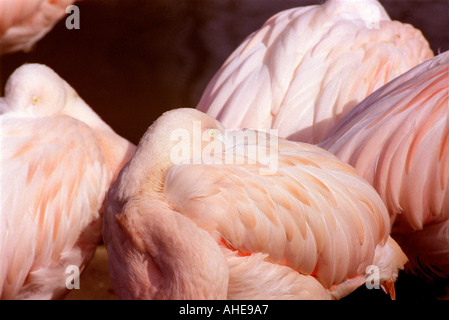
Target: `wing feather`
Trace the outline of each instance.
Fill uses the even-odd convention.
[[[444,53],[425,62],[399,77],[375,92],[350,112],[340,121],[327,140],[319,145],[335,154],[342,160],[354,166],[363,177],[374,186],[384,200],[395,223],[394,232],[408,232],[422,229],[426,224],[444,221],[449,217],[449,212],[443,203],[447,202],[449,183],[449,173],[447,145],[449,130],[448,81],[449,52]]]
[[[1,205],[0,226],[1,234],[0,249],[3,264],[0,269],[0,298],[32,298],[34,294],[39,295],[39,282],[47,282],[46,286],[65,289],[65,268],[70,264],[76,265],[82,270],[85,266],[86,260],[95,248],[81,252],[89,241],[83,242],[81,235],[91,224],[101,221],[99,212],[111,174],[107,169],[99,146],[91,129],[79,121],[64,116],[42,119],[18,118],[4,114],[1,119],[1,144],[2,150],[0,158]],[[82,235],[93,240],[100,240],[100,228],[94,232]],[[51,298],[52,288],[47,292],[40,292]],[[55,283],[51,284],[52,278]]]
[[[196,108],[218,119],[226,128],[278,129],[281,137],[299,141],[316,143],[325,139],[332,128],[341,117],[378,88],[420,63],[432,57],[433,53],[421,32],[406,24],[391,20],[377,1],[354,2],[350,4],[340,1],[328,1],[324,4],[291,9],[279,13],[271,18],[257,31],[252,34],[237,48],[211,80]],[[379,28],[369,27],[368,7],[379,12]]]
[[[328,288],[358,274],[362,274],[373,259],[376,246],[385,241],[388,234],[389,218],[384,206],[372,187],[357,175],[352,168],[340,162],[332,155],[317,147],[280,140],[279,166],[277,172],[270,176],[258,174],[263,164],[223,164],[224,154],[215,155],[221,162],[206,164],[181,164],[171,167],[165,179],[164,193],[173,209],[192,219],[202,228],[207,230],[220,243],[223,239],[228,246],[245,254],[259,252],[267,254],[269,261],[284,264],[304,274],[313,274]]]

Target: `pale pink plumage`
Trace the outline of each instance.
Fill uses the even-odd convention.
[[[60,298],[67,292],[66,279],[70,274],[65,271],[69,265],[75,265],[82,272],[92,256],[101,238],[102,206],[107,189],[125,163],[133,153],[135,146],[119,136],[95,114],[67,83],[48,67],[36,63],[19,67],[10,77],[6,85],[4,98],[0,98],[0,192],[1,196],[0,219],[0,299],[43,299]]]
[[[326,299],[343,297],[364,283],[366,267],[373,264],[379,266],[381,282],[395,280],[406,259],[399,247],[389,236],[390,224],[387,210],[375,190],[350,167],[325,150],[312,145],[289,141],[256,131],[236,131],[229,135],[218,121],[197,110],[188,108],[170,111],[161,116],[148,130],[141,140],[133,158],[122,170],[106,197],[103,235],[109,258],[109,266],[114,289],[119,298],[136,299]],[[273,138],[278,141],[277,170],[254,155],[241,150],[255,150],[267,155]],[[211,149],[204,136],[212,130],[215,144]],[[183,141],[173,136],[174,132],[183,132]],[[200,120],[201,128],[196,134],[193,125]],[[201,140],[199,146],[195,147],[195,133]],[[221,150],[217,147],[223,144],[227,148]]]
[[[410,25],[391,20],[381,5],[375,0],[328,0],[325,4],[296,8],[281,12],[269,19],[260,29],[249,36],[229,57],[207,86],[197,107],[220,121],[226,128],[278,129],[281,137],[304,142],[317,143],[324,139],[337,121],[347,112],[378,88],[418,64],[434,56],[420,31]]]
[[[392,232],[409,257],[412,269],[430,275],[449,276],[449,108],[448,96],[449,78],[449,52],[445,52],[419,65],[381,88],[367,98],[344,117],[338,124],[327,140],[319,145],[335,154],[342,160],[354,166],[361,175],[374,186],[386,204],[392,219],[393,227]]]
[[[17,51],[27,51],[31,49],[35,43],[45,36],[66,13],[66,8],[77,0],[0,0],[0,55]]]

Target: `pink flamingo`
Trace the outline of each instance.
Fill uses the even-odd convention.
[[[101,237],[102,214],[101,209],[106,192],[121,168],[134,152],[135,146],[119,136],[95,114],[93,110],[80,98],[72,87],[47,66],[36,64],[28,64],[17,69],[10,77],[6,85],[4,98],[0,98],[0,138],[2,149],[0,153],[0,186],[1,196],[0,219],[0,299],[51,299],[60,298],[67,292],[66,280],[73,273],[66,273],[67,267],[75,266],[81,273],[93,255]]]
[[[449,276],[449,110],[448,97],[449,75],[449,52],[445,52],[419,65],[376,91],[342,118],[327,140],[319,145],[335,154],[342,160],[354,166],[361,175],[374,186],[386,204],[391,217],[393,234],[410,259],[409,269],[416,273],[422,273],[431,276]]]
[[[4,54],[19,51],[29,51],[35,43],[45,36],[66,13],[66,8],[77,0],[0,0],[0,54]]]
[[[317,143],[325,139],[332,128],[341,117],[378,88],[411,68],[433,56],[431,49],[420,31],[410,25],[391,20],[381,5],[375,0],[328,0],[325,4],[295,8],[281,12],[271,18],[257,31],[251,34],[229,57],[207,86],[197,107],[220,121],[225,127],[234,129],[245,128],[264,129],[275,128],[279,130],[279,136],[293,140],[312,143]]]
[[[290,141],[262,132],[250,130],[228,133],[218,121],[194,108],[183,108],[166,112],[153,123],[142,138],[133,157],[124,167],[109,191],[105,204],[103,235],[109,258],[109,266],[114,290],[120,299],[337,299],[350,293],[366,281],[368,267],[375,264],[379,272],[379,282],[394,295],[394,281],[407,259],[393,238],[389,237],[390,223],[387,210],[375,190],[350,167],[325,150],[309,144]],[[259,154],[276,156],[276,167]]]

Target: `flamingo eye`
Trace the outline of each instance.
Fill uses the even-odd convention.
[[[40,98],[39,96],[32,96],[32,104],[35,105],[39,102]]]
[[[215,141],[219,141],[223,142],[223,136],[221,132],[219,130],[215,129],[210,129],[206,132],[208,132],[209,137],[213,139]]]

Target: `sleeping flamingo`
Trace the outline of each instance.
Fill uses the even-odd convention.
[[[323,299],[340,298],[350,293],[365,282],[367,266],[374,265],[379,269],[379,282],[394,295],[394,281],[407,259],[393,238],[389,237],[390,225],[387,209],[375,190],[350,167],[328,152],[313,145],[285,140],[261,131],[239,130],[230,133],[215,119],[193,108],[182,108],[166,112],[153,123],[142,138],[132,159],[125,165],[106,196],[103,235],[108,253],[112,284],[118,297],[124,299]]]
[[[66,15],[66,8],[77,0],[0,0],[0,55],[17,51],[29,51],[35,43],[45,36],[54,26],[59,21]]]
[[[102,214],[101,209],[106,192],[121,168],[134,152],[135,146],[119,136],[95,114],[93,110],[80,98],[72,87],[47,66],[36,64],[27,64],[17,69],[10,77],[6,85],[4,98],[0,98],[0,192],[1,196],[0,219],[0,299],[51,299],[60,298],[67,292],[66,281],[73,271],[66,273],[67,267],[75,266],[81,273],[93,255],[101,237]]]
[[[376,91],[341,119],[328,139],[319,145],[338,156],[342,160],[354,166],[361,175],[374,186],[386,204],[393,224],[392,232],[410,259],[410,263],[407,268],[412,272],[431,276],[449,276],[449,105],[448,98],[449,76],[449,52],[445,52],[419,65]]]
[[[421,32],[410,25],[391,20],[381,5],[375,0],[328,0],[325,4],[295,8],[281,12],[272,17],[258,30],[250,35],[231,55],[212,79],[204,91],[197,108],[220,121],[225,127],[235,129],[245,128],[264,129],[277,128],[281,137],[304,142],[317,143],[323,140],[337,121],[358,103],[381,86],[420,63],[432,57],[433,53]]]

